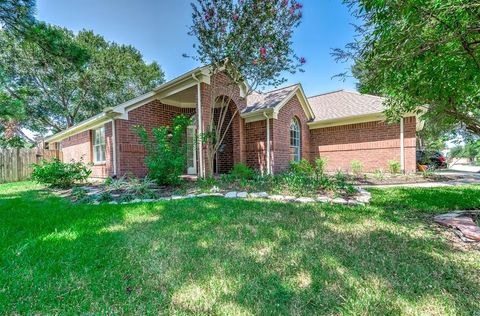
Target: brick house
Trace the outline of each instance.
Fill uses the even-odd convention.
[[[287,169],[290,160],[306,159],[311,161],[320,156],[328,158],[327,170],[348,170],[352,160],[362,161],[365,171],[373,171],[377,169],[388,169],[388,160],[400,161],[403,172],[413,172],[416,168],[415,156],[417,120],[415,115],[406,115],[399,124],[390,125],[384,122],[382,98],[340,90],[307,98],[301,85],[297,84],[264,93],[253,93],[246,96],[247,87],[241,84],[225,91],[231,100],[228,115],[233,116],[233,120],[215,160],[214,171],[218,173],[226,173],[237,163],[243,163],[263,173],[277,173]],[[106,177],[131,173],[139,177],[145,176],[147,172],[144,162],[146,152],[132,128],[136,125],[143,125],[149,130],[154,127],[170,125],[172,118],[180,114],[192,116],[192,125],[188,128],[186,139],[189,146],[188,162],[185,170],[186,174],[205,176],[207,167],[205,146],[194,142],[196,133],[202,133],[210,120],[212,103],[219,93],[213,87],[232,87],[228,77],[222,73],[211,75],[207,66],[193,70],[160,86],[152,91],[112,108],[106,109],[101,113],[70,128],[52,136],[46,140],[51,148],[62,149],[64,161],[77,160],[83,157],[84,161],[93,163],[93,177]]]

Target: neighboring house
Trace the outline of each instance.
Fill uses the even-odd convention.
[[[307,98],[300,84],[290,86],[265,93],[254,93],[245,98],[246,87],[241,85],[224,91],[231,91],[230,115],[239,110],[228,130],[215,164],[215,173],[226,173],[237,163],[243,163],[264,173],[277,173],[287,169],[291,160],[307,159],[313,162],[318,157],[327,157],[327,170],[348,170],[352,160],[362,161],[365,171],[373,171],[377,169],[388,169],[388,160],[400,161],[403,171],[415,172],[416,122],[415,114],[403,118],[400,124],[390,125],[384,122],[382,98],[341,90]],[[213,80],[229,85],[229,79],[223,72],[211,76],[207,67],[198,68],[162,85],[150,92],[101,113],[68,129],[46,139],[50,146],[63,150],[64,161],[83,159],[93,163],[92,176],[105,177],[130,173],[140,177],[147,175],[144,159],[146,153],[132,127],[136,125],[143,125],[149,130],[155,127],[171,124],[172,118],[181,114],[195,117],[187,132],[187,143],[192,144],[185,172],[194,175],[205,175],[207,170],[205,145],[195,146],[195,134],[204,132],[210,119],[213,88],[211,84]]]

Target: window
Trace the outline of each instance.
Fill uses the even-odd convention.
[[[300,132],[300,125],[297,119],[293,118],[291,122],[290,129],[290,159],[294,161],[300,161],[301,157]]]
[[[105,127],[102,127],[97,129],[93,130],[93,162],[96,163],[100,163],[105,162],[106,158],[105,157]]]

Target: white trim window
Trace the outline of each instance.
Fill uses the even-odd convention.
[[[291,122],[290,129],[290,160],[296,161],[300,161],[301,157],[301,144],[300,137],[301,139],[300,129],[300,125],[297,118],[293,118]]]
[[[93,142],[93,162],[96,163],[104,163],[106,160],[105,131],[105,127],[102,127],[95,129],[92,132]]]

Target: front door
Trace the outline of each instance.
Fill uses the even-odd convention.
[[[196,139],[195,135],[196,129],[194,125],[187,127],[187,173],[190,175],[196,175],[197,173],[197,167],[196,146]]]

